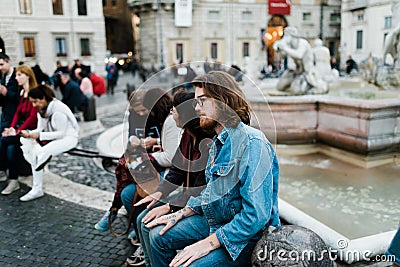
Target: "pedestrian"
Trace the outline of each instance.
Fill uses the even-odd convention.
[[[78,79],[80,83],[80,89],[84,95],[88,98],[92,97],[93,95],[93,85],[90,79],[89,80],[90,74],[91,73],[87,73],[84,69],[78,68],[76,69],[75,70],[75,75]]]
[[[28,201],[36,199],[43,196],[43,167],[50,161],[52,157],[65,152],[75,147],[78,142],[79,130],[79,126],[71,110],[63,103],[55,98],[54,93],[51,88],[46,85],[39,85],[28,93],[29,100],[38,111],[37,115],[38,119],[38,123],[37,128],[32,131],[28,131],[24,130],[20,132],[21,137],[22,149],[24,152],[24,156],[31,164],[33,180],[32,185],[32,189],[26,194],[19,199],[22,201]],[[29,152],[34,156],[28,160],[27,152],[24,148],[35,144],[37,139],[42,146],[36,145],[34,150]]]
[[[88,74],[89,72],[90,74],[91,70],[90,66],[85,65],[81,62],[80,58],[76,57],[72,60],[74,60],[74,64],[71,68],[69,74],[70,74],[70,78],[74,81],[78,83],[79,83],[78,78],[75,74],[75,70],[78,68],[84,69]]]
[[[352,59],[351,55],[349,55],[347,60],[346,61],[346,72],[348,75],[352,73],[352,72],[357,70],[357,66],[356,62]]]
[[[114,87],[116,86],[118,78],[118,69],[114,62],[111,61],[110,60],[106,66],[107,76],[106,75],[107,81],[107,94],[114,94]]]
[[[31,89],[37,86],[35,75],[31,67],[25,64],[17,66],[16,70],[16,78],[18,85],[22,87],[21,97],[12,121],[9,128],[4,128],[0,141],[0,170],[5,171],[8,169],[9,179],[7,187],[0,193],[4,195],[8,195],[19,189],[20,187],[18,180],[19,170],[19,159],[22,155],[19,133],[24,130],[32,130],[36,128],[37,124],[37,109],[33,106],[29,100],[28,95]]]
[[[0,106],[2,110],[0,118],[0,133],[2,133],[5,128],[9,128],[18,105],[19,101],[19,89],[18,84],[15,78],[15,70],[13,66],[12,62],[8,55],[4,53],[0,53],[0,72],[1,76],[0,85]],[[0,170],[0,182],[7,181],[7,176],[4,171]],[[1,142],[0,144],[0,150],[1,148]]]
[[[20,96],[19,95],[19,88],[17,80],[15,78],[15,70],[11,60],[7,54],[0,53],[0,71],[2,75],[0,87],[0,106],[2,107],[2,111],[0,119],[0,132],[3,132],[4,128],[9,128],[18,105]]]
[[[174,94],[172,114],[177,126],[184,129],[179,147],[172,161],[172,166],[165,178],[158,186],[156,192],[135,204],[136,207],[145,203],[149,203],[146,208],[137,218],[137,225],[139,225],[139,237],[143,249],[144,255],[140,255],[137,251],[127,259],[127,263],[133,265],[144,263],[148,266],[152,266],[149,235],[150,229],[145,226],[148,222],[165,214],[177,211],[184,207],[190,196],[198,196],[206,183],[204,170],[207,162],[208,150],[208,145],[211,141],[213,134],[208,134],[203,131],[200,126],[200,121],[192,105],[192,101],[194,97],[194,93],[181,89]],[[168,195],[182,185],[184,190],[179,194],[175,195],[168,200]]]
[[[72,112],[72,113],[76,114],[84,109],[84,107],[88,105],[88,101],[87,97],[83,94],[78,83],[77,83],[71,79],[69,73],[65,71],[61,72],[56,73],[59,77],[61,83],[59,87],[63,96],[61,101],[69,107]]]
[[[191,197],[184,208],[174,213],[162,216],[149,223],[146,227],[153,228],[150,232],[150,241],[153,263],[153,267],[170,266],[245,266],[249,264],[255,244],[269,226],[280,227],[280,223],[278,211],[278,185],[279,167],[275,153],[271,144],[262,132],[249,126],[250,120],[250,107],[241,90],[231,76],[224,72],[214,71],[205,75],[197,77],[193,81],[195,88],[195,109],[200,118],[200,125],[205,132],[216,132],[217,136],[213,140],[210,147],[209,157],[205,171],[207,185],[198,197]],[[181,250],[177,255],[176,250]]]

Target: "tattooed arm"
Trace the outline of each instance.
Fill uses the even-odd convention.
[[[162,216],[156,219],[155,219],[146,225],[147,228],[151,228],[157,225],[163,224],[167,225],[160,231],[160,235],[162,235],[172,227],[180,220],[184,218],[189,217],[195,214],[195,212],[188,207],[184,207],[184,208],[174,213]]]
[[[197,242],[191,245],[186,247],[176,255],[172,261],[169,266],[172,267],[184,266],[185,267],[190,265],[194,261],[209,254],[212,251],[220,247],[220,243],[215,233],[204,239]]]

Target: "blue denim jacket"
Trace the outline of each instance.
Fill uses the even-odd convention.
[[[207,186],[198,197],[191,197],[186,205],[197,213],[205,216],[210,227],[210,234],[215,232],[220,242],[226,249],[234,261],[249,241],[253,241],[260,237],[260,233],[269,226],[281,227],[278,212],[278,191],[279,167],[276,155],[271,144],[262,132],[240,122],[236,128],[224,128],[219,135],[214,138],[210,148],[209,157],[205,171],[206,175]]]

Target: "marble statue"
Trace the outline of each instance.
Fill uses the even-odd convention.
[[[314,57],[314,66],[318,71],[323,80],[329,83],[334,81],[338,79],[339,75],[339,73],[336,69],[332,69],[330,62],[330,52],[328,48],[324,46],[323,47],[323,42],[322,40],[318,38],[314,40],[314,46],[312,49]]]
[[[278,91],[287,91],[293,95],[316,94],[324,94],[328,92],[328,85],[321,77],[314,64],[314,55],[311,47],[308,41],[299,37],[297,29],[293,27],[286,27],[284,30],[284,37],[280,40],[275,42],[273,46],[274,50],[281,54],[282,56],[286,56],[288,61],[287,68],[279,79],[277,86]]]
[[[386,65],[386,55],[389,54],[391,55],[394,61],[394,66],[400,68],[400,25],[398,25],[393,31],[389,33],[386,39],[385,43],[383,56],[384,58],[384,62]]]

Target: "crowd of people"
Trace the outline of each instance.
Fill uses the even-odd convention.
[[[278,208],[279,165],[273,146],[261,131],[250,126],[251,108],[233,75],[223,71],[211,71],[193,77],[189,83],[195,92],[190,92],[180,85],[172,96],[163,88],[138,89],[130,96],[129,121],[129,136],[126,150],[119,160],[115,170],[116,188],[111,207],[93,226],[100,231],[108,231],[123,205],[127,210],[133,230],[128,236],[132,244],[132,252],[126,261],[128,266],[249,266],[254,248],[264,231],[272,227],[278,230],[281,225]],[[75,147],[78,141],[79,126],[73,111],[80,106],[75,103],[65,101],[66,93],[79,90],[82,96],[94,94],[87,84],[88,72],[82,65],[68,73],[61,67],[57,72],[64,91],[62,100],[57,100],[52,88],[45,84],[38,84],[32,68],[23,64],[14,69],[8,55],[0,54],[0,69],[2,76],[0,91],[1,116],[0,171],[8,171],[8,184],[1,194],[8,195],[19,189],[16,157],[22,154],[31,166],[33,177],[32,190],[20,198],[21,201],[30,201],[43,196],[43,169],[52,157]],[[397,255],[396,264],[400,264],[398,233],[387,251],[393,255]],[[81,81],[81,86],[73,80]]]

